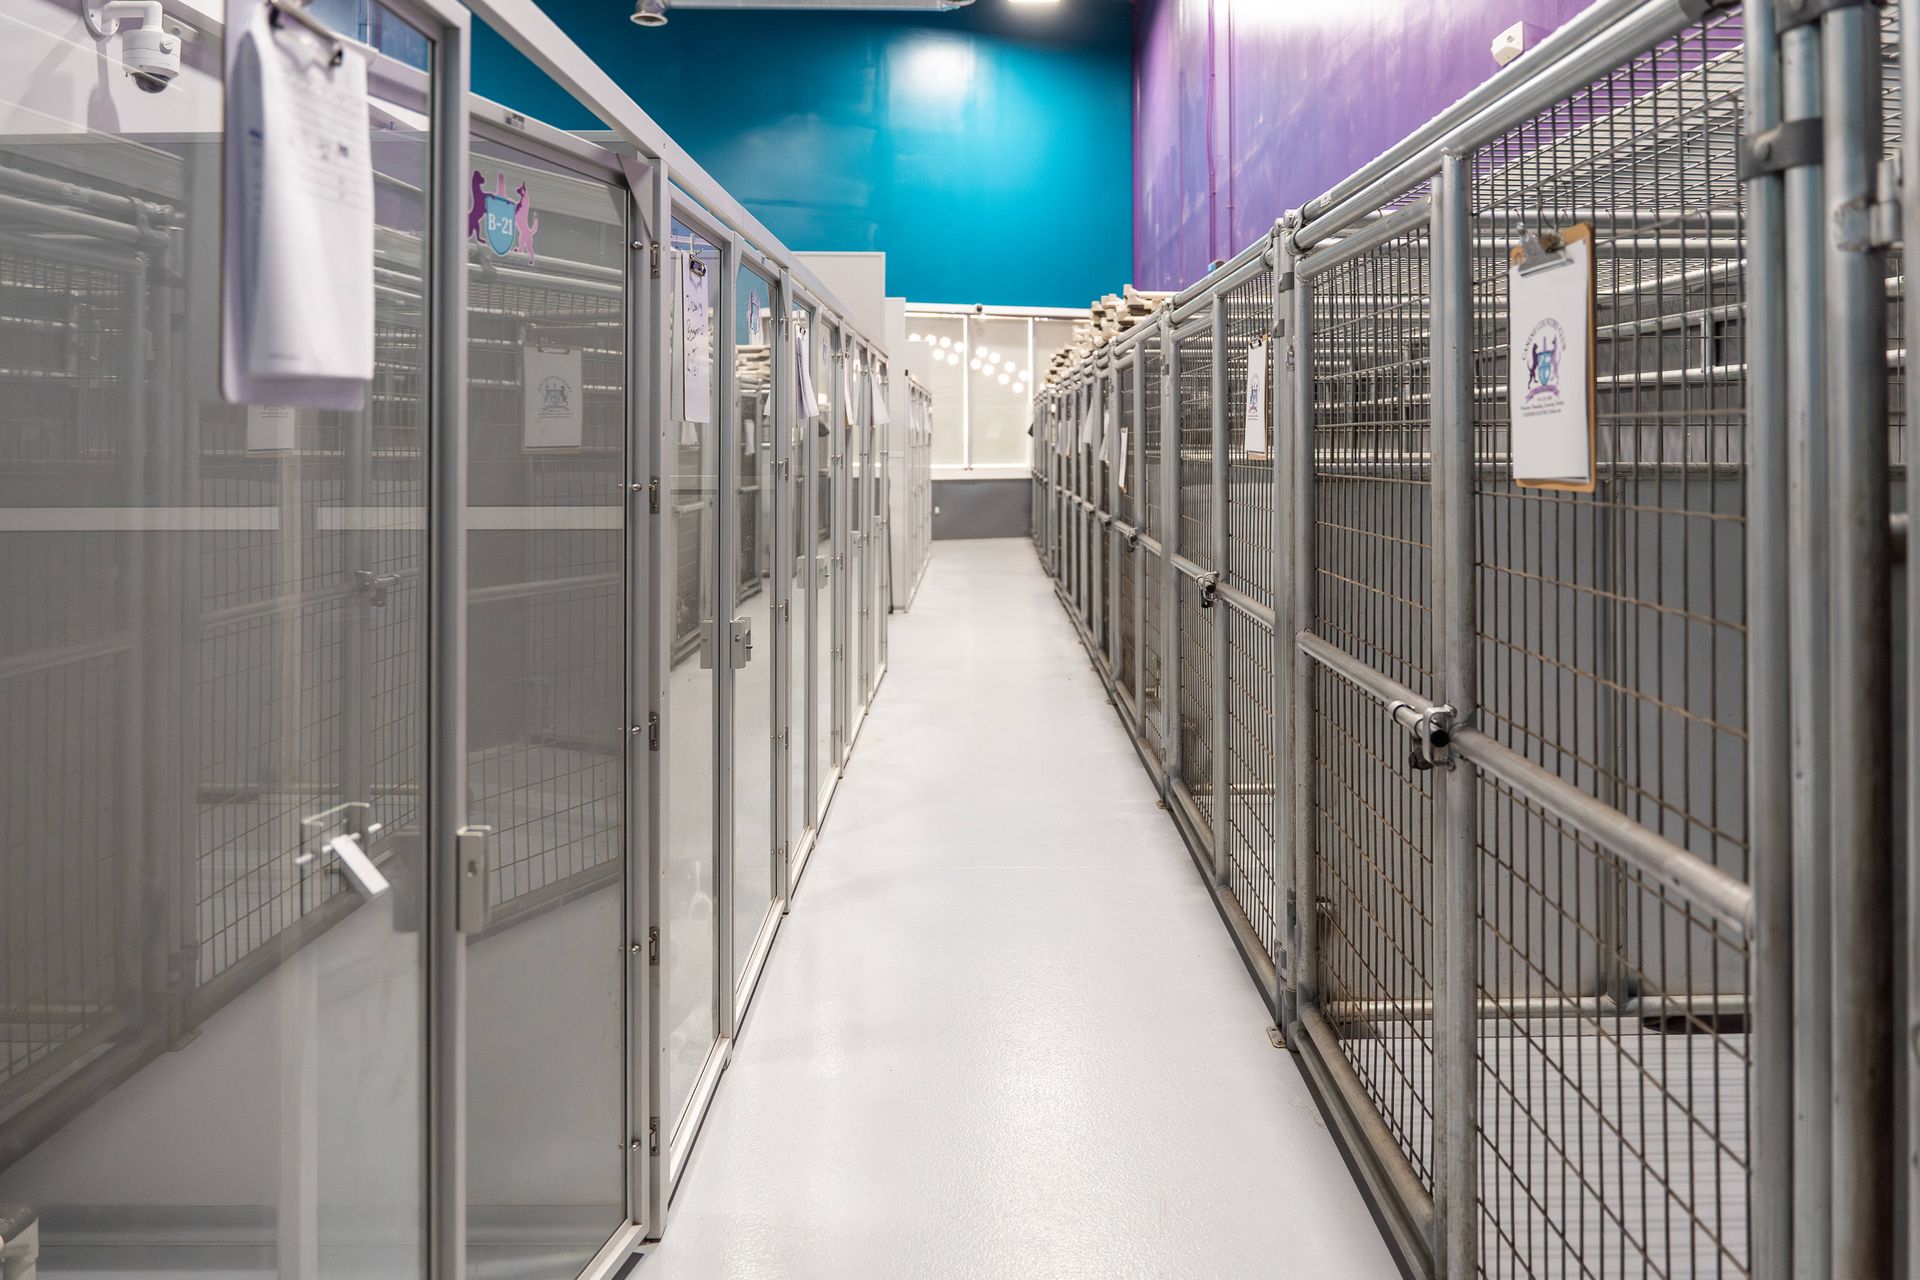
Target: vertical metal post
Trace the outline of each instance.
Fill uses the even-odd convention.
[[[969,368],[964,362],[961,367],[961,400],[962,464],[964,470],[972,470],[972,458],[971,379],[968,375]],[[971,317],[963,312],[962,323],[961,354],[965,362],[972,359]]]
[[[1798,1280],[1823,1280],[1831,1262],[1831,897],[1827,847],[1829,768],[1827,708],[1829,695],[1828,624],[1827,433],[1823,175],[1820,163],[1788,168],[1783,180],[1784,200],[1787,401],[1789,661],[1790,706],[1804,710],[1790,717],[1792,885],[1793,1179],[1794,1274]],[[1820,118],[1820,38],[1817,24],[1800,26],[1780,38],[1784,121]]]
[[[1230,604],[1216,593],[1213,612],[1210,672],[1210,738],[1214,880],[1217,886],[1226,887],[1231,877],[1233,831],[1227,725],[1229,617]],[[1227,312],[1225,291],[1217,288],[1211,301],[1211,362],[1210,366],[1211,438],[1211,527],[1209,531],[1212,570],[1220,583],[1227,580],[1229,533],[1227,518],[1228,459],[1230,442],[1227,385]]]
[[[1106,468],[1106,483],[1103,490],[1105,508],[1112,518],[1107,525],[1107,609],[1104,621],[1109,683],[1121,683],[1121,628],[1119,621],[1122,608],[1120,563],[1123,555],[1123,536],[1119,527],[1119,499],[1120,442],[1118,436],[1122,419],[1122,380],[1126,376],[1122,367],[1116,364],[1111,372],[1107,402],[1107,427],[1102,440],[1102,456],[1112,460]]]
[[[735,339],[740,251],[738,238],[728,234],[719,245],[721,258],[714,313],[717,407],[715,417],[702,432],[703,448],[718,450],[714,467],[716,531],[711,644],[715,682],[711,801],[714,805],[715,911],[715,1023],[717,1039],[731,1041],[735,1028],[735,817],[736,799],[734,775],[739,745],[735,742],[737,681],[731,639],[732,622],[739,603],[741,432],[744,428],[738,409]]]
[[[1159,340],[1162,348],[1161,441],[1164,529],[1162,533],[1161,594],[1162,659],[1161,686],[1163,793],[1172,805],[1172,786],[1180,775],[1179,709],[1178,584],[1179,571],[1174,562],[1179,542],[1179,506],[1182,451],[1180,442],[1178,352],[1168,307],[1161,308]]]
[[[1286,822],[1295,872],[1295,901],[1288,907],[1296,938],[1294,966],[1296,1012],[1317,1006],[1317,885],[1315,871],[1313,744],[1316,708],[1314,665],[1299,652],[1297,636],[1312,628],[1314,615],[1313,461],[1314,449],[1312,283],[1299,273],[1300,255],[1291,238],[1298,225],[1298,214],[1289,213],[1284,237],[1295,274],[1289,317],[1292,332],[1287,363],[1292,375],[1292,419],[1289,444],[1291,556],[1290,609],[1276,642],[1285,648],[1294,688],[1291,703],[1291,801]]]
[[[1294,556],[1292,525],[1288,517],[1297,447],[1293,429],[1297,410],[1295,386],[1300,373],[1294,345],[1296,331],[1289,311],[1294,291],[1291,241],[1276,228],[1270,235],[1273,322],[1271,328],[1273,377],[1268,414],[1272,457],[1268,541],[1273,550],[1268,582],[1274,613],[1274,657],[1270,704],[1273,708],[1275,849],[1276,887],[1281,908],[1275,963],[1274,1011],[1282,1035],[1288,1034],[1296,1018],[1297,909],[1298,887],[1294,861],[1295,833],[1289,820],[1295,748],[1293,729],[1294,669],[1297,658],[1294,593],[1286,587]]]
[[[1920,1277],[1920,1234],[1912,1226],[1920,1217],[1920,1133],[1920,984],[1912,976],[1920,973],[1920,856],[1920,751],[1915,750],[1914,710],[1920,703],[1914,680],[1920,675],[1920,590],[1916,590],[1914,536],[1910,523],[1905,561],[1907,618],[1906,684],[1907,704],[1902,710],[1907,764],[1905,854],[1906,863],[1907,1003],[1903,1061],[1907,1095],[1907,1180],[1906,1213],[1908,1244],[1907,1275]],[[1914,0],[1901,0],[1898,16],[1901,103],[1920,102],[1920,7]],[[1915,465],[1914,424],[1920,423],[1920,381],[1909,373],[1904,382],[1902,460],[1905,471],[1905,507],[1910,519],[1920,510],[1920,468]],[[1920,182],[1920,130],[1901,128],[1901,158],[1905,187],[1901,194],[1904,209],[1915,207],[1911,193]],[[1904,332],[1910,345],[1920,332],[1920,290],[1903,288]]]
[[[428,351],[428,542],[426,560],[428,619],[427,705],[428,711],[426,981],[427,1037],[427,1270],[434,1280],[463,1280],[466,1273],[466,938],[458,931],[460,882],[457,833],[467,820],[467,745],[467,239],[455,193],[465,189],[469,172],[469,30],[463,9],[439,33],[431,93],[430,277],[427,293]]]
[[[1754,1280],[1789,1280],[1793,1250],[1791,834],[1791,755],[1777,746],[1789,741],[1788,605],[1787,356],[1783,186],[1780,174],[1768,172],[1746,182],[1747,459],[1746,466],[1747,663],[1749,850],[1756,923],[1750,945],[1752,1179],[1749,1192]],[[1745,134],[1759,136],[1782,122],[1783,99],[1773,5],[1755,2],[1744,9]]]
[[[671,1190],[669,1171],[670,1134],[663,1130],[669,1077],[669,1041],[664,1028],[669,982],[667,919],[671,795],[665,751],[660,750],[672,713],[670,668],[675,620],[675,562],[678,522],[673,513],[674,449],[669,444],[673,359],[671,182],[665,163],[622,161],[634,196],[633,280],[635,393],[629,396],[630,491],[635,530],[629,539],[633,578],[628,587],[630,635],[628,692],[629,792],[628,834],[630,999],[629,1211],[651,1239],[661,1235]]]
[[[791,895],[791,857],[801,833],[792,786],[794,739],[804,727],[792,724],[794,655],[801,638],[796,628],[794,579],[798,555],[794,506],[797,457],[795,371],[793,360],[792,288],[790,271],[782,267],[770,288],[771,392],[773,451],[772,500],[773,538],[771,584],[773,600],[768,617],[774,624],[772,735],[774,786],[773,791],[774,895],[783,908]]]
[[[1133,454],[1127,466],[1135,492],[1134,515],[1136,528],[1158,536],[1158,530],[1147,530],[1146,513],[1148,504],[1145,486],[1145,362],[1142,343],[1134,348],[1131,370],[1134,409],[1133,426],[1129,445]],[[1143,538],[1135,551],[1134,591],[1128,606],[1132,611],[1135,638],[1131,687],[1133,691],[1135,713],[1134,732],[1146,737],[1146,704],[1144,691],[1145,615],[1146,592],[1154,587],[1145,571]]]
[[[1885,1007],[1892,980],[1892,776],[1890,563],[1886,349],[1886,263],[1871,226],[1883,146],[1879,9],[1848,6],[1821,18],[1827,281],[1828,379],[1832,617],[1831,765],[1833,1161],[1833,1274],[1841,1278],[1892,1275],[1895,1168],[1886,1122],[1894,1113],[1892,1024]]]
[[[1431,326],[1434,352],[1432,489],[1434,591],[1441,700],[1453,707],[1456,724],[1473,716],[1477,701],[1477,620],[1474,588],[1476,484],[1474,445],[1471,220],[1467,165],[1460,155],[1446,153],[1433,189]],[[1433,1242],[1441,1273],[1450,1280],[1466,1280],[1477,1275],[1477,1006],[1478,776],[1471,766],[1457,760],[1437,776],[1436,926],[1439,938],[1435,988],[1435,1057],[1437,1106],[1435,1204],[1439,1238]]]

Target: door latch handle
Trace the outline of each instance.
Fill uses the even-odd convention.
[[[731,661],[734,670],[745,668],[751,660],[752,647],[751,621],[743,616],[731,619],[730,628]]]

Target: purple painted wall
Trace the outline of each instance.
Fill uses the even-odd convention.
[[[1134,283],[1149,290],[1179,288],[1201,277],[1210,261],[1231,256],[1264,231],[1279,215],[1328,189],[1497,70],[1489,51],[1493,37],[1517,21],[1529,22],[1541,37],[1587,6],[1587,0],[1158,0],[1137,0],[1135,15],[1134,205]]]

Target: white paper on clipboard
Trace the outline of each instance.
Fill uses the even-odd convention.
[[[842,399],[844,423],[849,428],[853,427],[857,418],[857,409],[854,391],[853,356],[847,355],[842,358],[840,366]]]
[[[228,0],[225,62],[226,106],[223,176],[221,392],[228,401],[351,410],[363,407],[374,364],[374,202],[365,51],[346,37],[328,38],[295,21],[273,22],[274,9],[255,0]]]
[[[1518,249],[1509,267],[1509,438],[1515,484],[1591,491],[1596,481],[1593,423],[1592,339],[1593,273],[1591,230],[1584,224],[1561,233],[1564,246],[1527,265]]]
[[[1248,363],[1246,415],[1244,429],[1244,451],[1250,457],[1263,456],[1268,452],[1267,435],[1267,393],[1269,366],[1269,339],[1262,337],[1250,346]]]
[[[245,447],[248,452],[285,452],[296,448],[297,411],[291,406],[267,404],[249,404],[246,408],[246,426]]]
[[[797,417],[803,420],[810,419],[818,413],[817,394],[813,377],[811,355],[810,327],[806,319],[796,318],[793,323],[793,345],[798,381],[797,389],[799,400]]]
[[[523,446],[527,450],[550,449],[580,449],[585,442],[582,409],[582,351],[577,347],[535,345],[523,348],[523,379],[524,401]]]
[[[691,445],[692,424],[712,422],[713,378],[713,347],[710,271],[708,264],[695,253],[687,252],[681,254],[681,348],[683,441]]]

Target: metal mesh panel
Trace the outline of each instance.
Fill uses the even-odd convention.
[[[1138,690],[1134,687],[1136,642],[1134,601],[1138,587],[1137,564],[1144,553],[1122,541],[1118,552],[1120,590],[1115,602],[1119,640],[1117,669],[1114,674],[1117,683],[1126,697],[1137,706]]]
[[[1213,337],[1211,327],[1203,324],[1182,331],[1177,337],[1179,484],[1177,551],[1189,560],[1207,569],[1218,568],[1214,563],[1213,522]]]
[[[1314,630],[1329,642],[1415,691],[1430,692],[1432,667],[1430,517],[1428,474],[1431,400],[1428,322],[1429,242],[1424,225],[1328,271],[1313,281],[1313,473]]]
[[[1226,499],[1227,547],[1227,578],[1230,583],[1264,605],[1272,606],[1271,588],[1275,571],[1274,544],[1277,532],[1273,512],[1273,441],[1269,438],[1265,451],[1250,456],[1246,449],[1245,417],[1252,342],[1271,335],[1273,316],[1273,285],[1270,272],[1263,270],[1226,293],[1226,321],[1228,463]],[[1263,403],[1272,404],[1272,358],[1257,372],[1268,391]]]
[[[1162,406],[1165,365],[1159,342],[1149,339],[1142,346],[1140,356],[1143,366],[1143,376],[1140,419],[1144,456],[1141,480],[1145,497],[1142,531],[1160,539],[1165,539],[1166,518],[1161,465]]]
[[[615,714],[622,690],[623,536],[616,522],[606,528],[474,531],[471,629],[474,668],[504,675],[507,681],[478,681],[470,693],[470,780],[477,821],[492,827],[490,901],[496,911],[523,897],[619,862],[624,748]],[[470,407],[474,505],[622,510],[617,484],[624,469],[625,404],[624,303],[617,289],[576,288],[562,278],[547,284],[509,283],[478,276],[470,285]],[[582,363],[581,415],[583,446],[576,454],[528,454],[524,449],[524,348],[533,343],[579,349]]]
[[[1275,641],[1267,626],[1234,609],[1227,613],[1227,750],[1229,887],[1270,957],[1277,956],[1283,907],[1277,899],[1277,823],[1274,748]]]
[[[1116,433],[1112,455],[1117,461],[1124,452],[1132,450],[1139,417],[1133,365],[1129,363],[1121,366],[1114,382],[1113,427]],[[1131,457],[1118,464],[1117,475],[1125,475],[1128,484],[1123,488],[1116,486],[1114,508],[1117,518],[1130,525],[1137,521],[1140,507],[1136,499],[1142,479],[1135,471]]]
[[[1431,1014],[1433,973],[1431,772],[1409,768],[1406,735],[1375,700],[1329,668],[1315,669],[1316,702],[1310,746],[1313,765],[1313,828],[1318,935],[1317,976],[1324,1009],[1342,1050],[1423,1184],[1432,1187],[1433,1075]]]
[[[123,904],[125,878],[137,876],[139,744],[131,740],[139,698],[140,599],[124,572],[137,538],[113,532],[9,532],[0,568],[0,670],[0,771],[9,781],[8,802],[0,805],[0,1032],[0,1103],[32,1087],[36,1079],[111,1031],[125,990],[121,973],[142,941]],[[9,229],[0,260],[0,476],[17,508],[73,502],[131,504],[130,417],[138,412],[140,390],[128,371],[144,367],[138,310],[146,301],[136,273],[69,261]],[[86,583],[49,604],[48,585]]]
[[[1214,619],[1211,611],[1202,609],[1199,584],[1185,574],[1176,573],[1178,624],[1178,719],[1180,776],[1210,835],[1213,828],[1213,752],[1212,748]]]
[[[1475,170],[1476,445],[1482,720],[1487,732],[1659,833],[1739,876],[1746,872],[1744,239],[1736,164],[1742,81],[1738,14],[1694,27],[1505,134],[1478,156]],[[1597,489],[1591,494],[1515,486],[1508,461],[1506,250],[1528,229],[1559,228],[1581,221],[1594,223]]]
[[[1498,1277],[1747,1276],[1747,1082],[1750,1065],[1745,1000],[1688,994],[1737,990],[1747,959],[1745,947],[1621,859],[1548,816],[1527,798],[1485,779],[1481,786],[1479,1129],[1481,1274]],[[1613,946],[1594,926],[1590,909],[1599,884],[1619,883],[1622,907],[1638,923],[1632,943],[1613,952],[1626,988],[1636,993],[1626,1007],[1592,997],[1596,954]]]
[[[1147,741],[1155,759],[1164,763],[1166,758],[1164,694],[1166,690],[1167,665],[1164,659],[1164,618],[1161,595],[1157,585],[1164,570],[1164,558],[1143,549],[1140,554],[1140,569],[1144,576],[1144,629],[1142,634],[1141,715]]]

